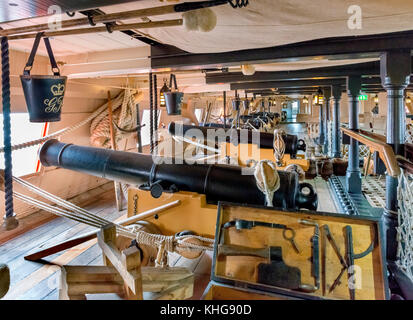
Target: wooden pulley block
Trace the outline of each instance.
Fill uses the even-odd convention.
[[[7,265],[5,264],[0,264],[0,299],[6,295],[9,289],[10,285],[10,271]]]
[[[200,257],[203,252],[203,250],[192,250],[194,249],[191,250],[179,251],[179,254],[184,257],[188,259],[195,259],[199,257]],[[181,242],[188,243],[189,243],[201,246],[203,245],[203,243],[200,239],[193,237],[189,237],[185,239]]]

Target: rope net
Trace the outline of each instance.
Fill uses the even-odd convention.
[[[400,269],[404,271],[411,281],[413,281],[413,175],[408,175],[403,172],[399,177],[398,192],[399,209],[397,234],[398,246],[397,254],[398,258],[397,264]]]

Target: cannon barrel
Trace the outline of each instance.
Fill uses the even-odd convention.
[[[169,132],[172,136],[190,134],[189,130],[200,130],[204,138],[214,139],[219,136],[225,135],[225,141],[230,142],[236,145],[240,142],[242,136],[240,131],[247,132],[247,141],[241,141],[248,144],[255,143],[252,130],[244,129],[239,130],[233,129],[226,129],[226,131],[222,131],[223,129],[180,124],[180,123],[171,122],[168,127]],[[285,151],[286,154],[290,154],[292,158],[295,158],[298,150],[306,151],[306,145],[304,141],[300,139],[295,135],[284,134],[283,137],[286,146]],[[272,149],[273,145],[274,135],[270,133],[260,132],[259,147],[265,149]]]
[[[154,163],[152,155],[148,155],[81,146],[61,143],[56,140],[49,140],[43,144],[39,152],[40,160],[44,166],[55,166],[113,180],[137,185],[139,180],[146,179],[150,183],[172,186],[181,191],[188,191],[205,194],[209,202],[225,201],[255,205],[265,205],[265,195],[257,188],[255,179],[253,175],[245,175],[241,167],[224,165],[190,164],[173,164],[179,159],[162,158],[163,162]],[[306,208],[312,210],[317,210],[318,198],[311,185],[305,184],[299,184],[298,175],[294,173],[279,171],[280,183],[280,189],[274,194],[273,203],[274,207],[289,209],[297,209]],[[309,193],[302,192],[307,188]]]

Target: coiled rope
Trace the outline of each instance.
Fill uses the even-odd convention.
[[[1,42],[1,51],[2,73],[2,95],[3,117],[4,146],[5,170],[5,218],[9,218],[14,216],[13,197],[12,168],[12,160],[11,137],[11,123],[10,114],[11,110],[10,95],[10,75],[9,52],[8,37],[2,37]]]
[[[280,179],[277,171],[277,167],[275,163],[269,160],[262,160],[255,166],[254,176],[256,180],[257,187],[260,191],[264,193],[266,200],[266,206],[273,207],[273,198],[274,194],[280,187]]]
[[[284,140],[282,136],[282,131],[278,129],[275,129],[274,132],[273,149],[274,147],[274,156],[277,162],[277,163],[278,166],[282,166],[282,160],[284,156],[286,146]]]
[[[112,102],[113,120],[113,124],[116,128],[115,133],[115,143],[117,144],[131,133],[135,133],[137,129],[135,125],[137,120],[137,112],[135,106],[135,101],[139,99],[142,95],[142,93],[135,93],[134,90],[127,89],[120,93]],[[90,127],[90,141],[92,146],[110,148],[111,146],[111,136],[110,129],[111,125],[109,119],[108,108],[106,108],[92,120]]]

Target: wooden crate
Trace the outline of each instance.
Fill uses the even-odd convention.
[[[281,296],[287,299],[331,299],[346,300],[351,298],[350,294],[347,270],[343,274],[340,283],[330,294],[329,290],[342,269],[342,265],[331,244],[324,236],[324,225],[328,225],[329,229],[339,248],[341,255],[346,259],[346,240],[344,229],[347,225],[352,227],[354,253],[358,254],[365,251],[373,242],[374,246],[372,252],[354,262],[356,275],[356,283],[355,300],[377,300],[388,299],[388,286],[385,271],[384,252],[382,246],[381,224],[379,219],[356,216],[347,216],[335,214],[305,211],[283,211],[266,207],[254,207],[228,203],[219,203],[217,220],[216,237],[211,278],[214,283],[209,289],[215,292],[205,293],[205,297],[212,298],[218,296],[222,300],[224,292],[228,292],[229,299],[237,296],[234,292],[240,288],[261,292],[264,296],[273,295]],[[258,264],[270,262],[266,258],[250,256],[218,256],[218,248],[220,244],[229,245],[237,245],[250,248],[281,247],[283,261],[289,266],[299,268],[301,272],[301,284],[315,285],[315,281],[311,271],[312,267],[311,257],[313,252],[311,240],[315,231],[315,227],[301,224],[300,219],[315,222],[319,225],[319,242],[320,284],[318,289],[311,293],[277,287],[266,284],[258,283]],[[237,219],[281,224],[294,229],[296,233],[295,240],[300,250],[300,254],[294,250],[292,244],[283,237],[283,230],[259,226],[249,229],[238,230],[234,228],[222,229],[223,224]],[[232,287],[235,291],[227,289],[215,289],[221,284]],[[217,296],[217,290],[222,291]]]

